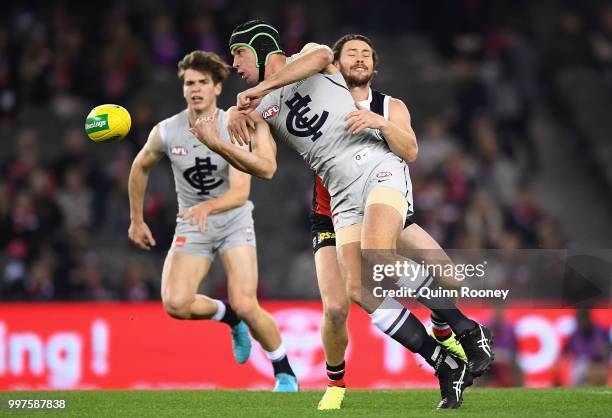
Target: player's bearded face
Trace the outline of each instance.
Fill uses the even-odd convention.
[[[183,94],[188,106],[196,111],[203,111],[210,108],[212,105],[216,103],[216,97],[220,94],[221,88],[221,83],[215,84],[210,74],[201,72],[193,69],[187,69],[184,74],[183,90]]]
[[[231,52],[234,58],[233,61],[233,68],[235,68],[242,79],[250,84],[257,84],[259,81],[259,70],[256,65],[256,61],[255,54],[248,48],[240,46],[234,49]]]
[[[371,81],[374,76],[374,65],[371,48],[365,42],[357,40],[347,42],[343,47],[341,55],[337,65],[346,82],[349,87],[359,87],[367,85]]]

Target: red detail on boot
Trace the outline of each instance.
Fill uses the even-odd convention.
[[[343,378],[339,380],[334,380],[328,379],[328,383],[327,386],[332,387],[346,387],[345,383]]]
[[[449,327],[448,327],[444,329],[439,329],[435,327],[433,327],[433,332],[434,334],[438,339],[443,338],[448,336],[452,333],[452,329]]]

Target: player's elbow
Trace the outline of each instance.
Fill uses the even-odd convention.
[[[263,180],[270,180],[273,178],[274,174],[273,172],[263,171],[258,177]]]
[[[329,65],[333,63],[333,54],[332,49],[325,45],[318,45],[313,53],[316,54],[318,66],[323,69]]]
[[[255,175],[259,178],[265,180],[271,180],[276,172],[277,168],[277,165],[275,160],[266,159],[266,162]]]
[[[275,162],[271,162],[265,167],[260,174],[259,178],[266,180],[271,180],[276,172],[277,168],[277,166]]]
[[[418,154],[418,146],[419,145],[415,144],[409,148],[405,154],[406,154],[404,158],[406,162],[410,163],[414,162],[417,158]]]
[[[143,150],[138,153],[133,162],[131,167],[131,171],[144,174],[148,174],[152,167],[155,165],[156,161],[147,150]]]
[[[151,167],[146,165],[142,161],[137,158],[133,161],[131,168],[129,176],[130,178],[134,178],[138,177],[147,176],[149,172]]]

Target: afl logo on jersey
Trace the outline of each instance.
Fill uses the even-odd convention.
[[[263,111],[262,116],[266,120],[273,117],[277,115],[279,111],[280,110],[278,105],[274,105],[270,107],[269,107]]]
[[[173,146],[171,150],[171,154],[177,156],[185,156],[187,155],[187,151],[185,147],[179,146]]]

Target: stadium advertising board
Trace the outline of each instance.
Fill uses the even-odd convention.
[[[97,389],[243,388],[268,389],[273,385],[270,364],[256,342],[250,360],[240,367],[232,358],[229,333],[225,325],[208,321],[178,321],[167,317],[158,303],[130,304],[4,304],[0,316],[0,390]],[[423,362],[372,326],[367,316],[358,309],[352,309],[349,322],[350,342],[347,358],[347,383],[354,388],[436,387],[436,379]],[[505,311],[505,316],[518,338],[518,361],[524,373],[524,384],[534,387],[569,384],[571,364],[560,361],[562,346],[575,328],[574,310],[567,310],[510,308]],[[326,381],[323,353],[320,336],[321,306],[319,302],[268,302],[263,305],[273,314],[279,326],[302,388],[324,388]],[[612,332],[612,311],[600,309],[591,312],[596,323]],[[486,323],[492,316],[492,309],[465,309],[469,315]],[[424,321],[429,315],[424,309],[415,309],[414,313]]]

